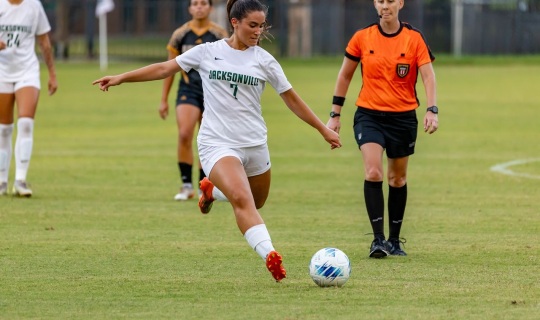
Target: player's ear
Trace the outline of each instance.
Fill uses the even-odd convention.
[[[231,23],[233,26],[233,27],[237,25],[239,22],[239,20],[238,19],[233,17],[232,19],[231,17]]]

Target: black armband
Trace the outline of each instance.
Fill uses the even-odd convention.
[[[343,106],[345,101],[345,97],[343,97],[333,96],[332,104],[334,105]]]

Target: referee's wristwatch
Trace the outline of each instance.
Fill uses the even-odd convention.
[[[331,118],[340,117],[340,113],[337,113],[333,111],[332,112],[331,110],[330,115]]]
[[[438,114],[438,107],[436,106],[430,106],[432,107],[428,107],[426,110],[426,111],[430,111],[435,114]]]

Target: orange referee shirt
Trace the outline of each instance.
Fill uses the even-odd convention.
[[[435,60],[422,34],[407,23],[401,22],[401,26],[398,32],[394,34],[385,34],[378,24],[373,24],[356,32],[348,43],[345,55],[349,59],[361,62],[362,78],[362,85],[356,105],[369,109],[388,112],[400,112],[414,110],[419,106],[416,90],[416,85],[419,66]]]

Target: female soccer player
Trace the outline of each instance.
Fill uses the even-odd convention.
[[[36,38],[48,70],[49,77],[48,86],[49,96],[57,91],[57,82],[52,51],[48,33],[51,28],[40,0],[0,0],[0,164],[0,195],[6,195],[8,190],[8,179],[12,149],[12,135],[14,127],[14,108],[16,103],[18,112],[17,117],[17,135],[15,145],[15,158],[16,168],[12,194],[16,196],[29,197],[33,194],[26,181],[33,148],[34,119],[37,107],[40,89],[40,72],[39,63],[35,51],[35,42]]]
[[[349,41],[335,87],[332,109],[327,126],[337,132],[341,129],[340,114],[352,78],[360,62],[362,66],[362,87],[356,102],[357,108],[354,119],[354,134],[364,160],[364,199],[374,235],[370,250],[369,257],[380,258],[390,255],[406,256],[400,244],[400,233],[407,200],[407,168],[409,156],[414,153],[418,123],[415,111],[419,105],[415,87],[419,71],[423,80],[428,106],[423,122],[424,131],[430,134],[438,130],[438,109],[436,105],[436,86],[435,75],[432,65],[434,58],[421,33],[410,25],[399,20],[398,15],[404,4],[404,0],[373,0],[379,21],[355,33]],[[383,175],[383,153],[385,148],[388,160],[387,176],[389,185],[388,198],[389,238],[386,242],[384,231],[384,200],[382,187]]]
[[[258,211],[264,204],[268,196],[270,185],[270,160],[267,142],[267,129],[263,119],[260,101],[263,90],[267,81],[279,93],[287,107],[301,119],[316,129],[330,145],[332,149],[342,146],[337,133],[327,128],[293,89],[276,59],[257,44],[266,29],[266,18],[267,8],[257,0],[228,0],[227,7],[229,21],[233,30],[232,37],[211,43],[205,43],[197,46],[169,61],[155,64],[114,76],[107,76],[94,81],[103,91],[125,82],[136,82],[162,79],[182,70],[188,72],[194,68],[200,73],[203,85],[205,108],[197,142],[202,165],[209,179],[204,179],[201,183],[202,194],[199,202],[200,212],[207,213],[215,199],[228,199],[232,206],[239,229],[249,244],[266,262],[266,266],[276,281],[281,281],[286,275],[281,256],[273,247],[269,233]]]
[[[180,201],[193,198],[195,193],[192,182],[192,170],[194,157],[192,146],[193,137],[196,126],[201,120],[201,116],[204,109],[203,89],[199,73],[192,69],[189,73],[181,72],[176,102],[176,117],[178,132],[177,157],[182,186],[174,199]],[[168,58],[171,59],[201,43],[212,42],[227,37],[227,31],[209,19],[212,8],[212,0],[190,0],[188,10],[193,19],[174,31],[167,46]],[[168,96],[174,79],[174,74],[164,80],[159,113],[162,119],[166,119],[169,112]],[[199,172],[199,181],[205,177],[204,171],[200,167]]]

